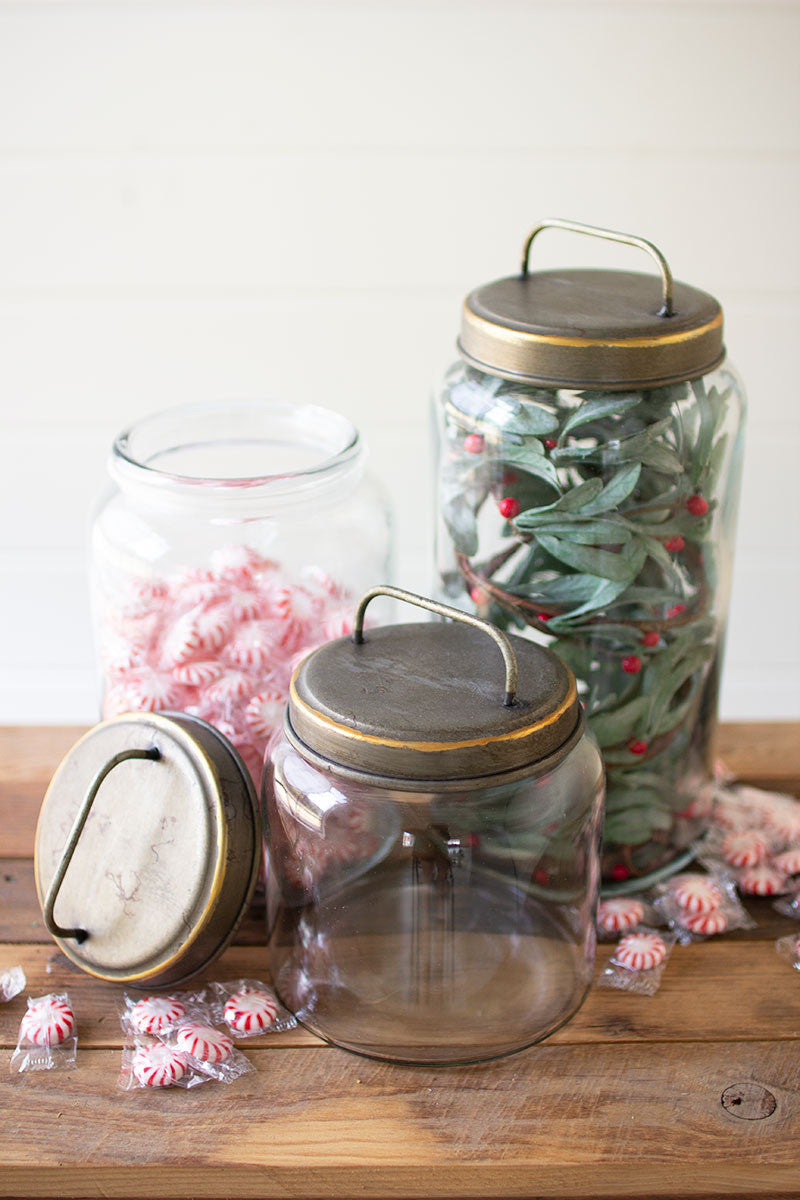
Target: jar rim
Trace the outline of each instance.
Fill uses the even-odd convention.
[[[123,491],[134,492],[162,506],[182,508],[186,506],[258,509],[261,503],[272,505],[306,491],[339,481],[364,457],[364,447],[357,429],[345,416],[321,406],[273,400],[221,400],[186,404],[149,414],[122,431],[113,441],[108,472]],[[302,462],[276,470],[209,471],[205,473],[166,469],[163,461],[182,453],[213,454],[215,448],[252,453],[261,441],[266,455],[294,450],[300,453]]]

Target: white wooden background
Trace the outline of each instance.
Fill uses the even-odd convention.
[[[322,403],[346,412],[364,432],[398,509],[399,580],[424,590],[430,583],[428,402],[431,386],[452,354],[461,298],[473,285],[514,271],[527,228],[548,214],[644,233],[662,246],[678,276],[716,293],[727,311],[727,343],[748,384],[751,413],[723,705],[727,717],[800,716],[800,404],[800,237],[800,7],[795,3],[454,0],[21,0],[0,2],[0,721],[91,720],[96,706],[82,553],[88,510],[102,483],[107,446],[117,430],[148,411],[194,399],[271,396]],[[637,265],[636,252],[548,234],[537,245],[538,262]]]

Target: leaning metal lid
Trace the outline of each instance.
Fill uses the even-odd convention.
[[[93,727],[72,749],[57,769],[44,798],[36,836],[35,875],[46,924],[61,949],[80,968],[100,978],[151,988],[177,984],[208,964],[227,945],[252,895],[260,860],[260,818],[254,787],[244,764],[226,739],[209,724],[185,714],[128,714]]]
[[[716,299],[699,289],[674,282],[664,255],[651,243],[637,236],[551,218],[537,226],[524,243],[521,274],[481,286],[468,295],[463,306],[459,351],[469,364],[485,372],[546,387],[617,389],[660,386],[699,377],[716,367],[724,357],[722,309]],[[632,245],[647,251],[656,260],[662,277],[612,270],[566,270],[529,272],[528,263],[533,239],[546,228],[558,228]]]
[[[524,639],[504,635],[490,623],[399,589],[379,586],[366,594],[357,610],[353,638],[341,638],[314,651],[299,665],[291,684],[286,733],[301,751],[310,751],[315,762],[349,773],[377,777],[376,783],[401,787],[410,783],[488,779],[539,762],[560,750],[583,725],[573,673],[553,652]],[[454,619],[452,623],[392,625],[363,631],[364,612],[369,601],[378,594],[392,596]]]

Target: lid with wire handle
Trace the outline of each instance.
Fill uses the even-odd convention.
[[[341,638],[314,651],[299,666],[291,684],[286,733],[305,756],[337,773],[405,790],[421,788],[425,782],[481,785],[554,756],[573,744],[582,729],[582,713],[572,672],[554,653],[527,640],[504,634],[493,625],[443,604],[386,585],[369,590],[358,606],[352,638]],[[403,624],[364,629],[364,614],[372,598],[383,595],[400,599],[450,619],[442,622]]]

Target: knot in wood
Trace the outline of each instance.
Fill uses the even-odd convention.
[[[721,1102],[725,1110],[735,1117],[746,1120],[758,1120],[770,1117],[775,1111],[777,1107],[777,1102],[774,1095],[768,1090],[762,1086],[751,1082],[744,1082],[729,1086],[722,1094]]]

